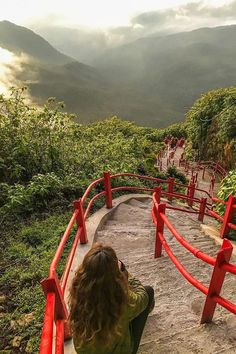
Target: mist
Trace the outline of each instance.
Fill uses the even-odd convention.
[[[70,56],[81,62],[92,65],[96,62],[96,59],[103,55],[108,49],[132,42],[145,37],[158,37],[181,32],[190,31],[202,27],[212,27],[229,25],[236,23],[236,0],[234,0],[229,3],[219,6],[212,6],[208,5],[203,1],[196,1],[179,6],[156,11],[143,12],[131,17],[129,25],[125,26],[93,29],[94,28],[76,27],[66,27],[58,25],[57,17],[55,17],[55,23],[52,16],[48,19],[40,19],[36,22],[30,22],[27,26],[41,35],[59,50],[65,54]]]
[[[32,76],[32,72],[28,73],[26,68],[30,61],[29,56],[24,53],[18,54],[18,55],[0,47],[0,95],[2,94],[6,97],[10,96],[12,87],[21,87],[30,84],[34,82],[39,82],[35,75]],[[24,95],[25,95],[25,99],[28,104],[33,102],[30,94],[27,90]],[[31,76],[30,80],[26,79]]]
[[[15,73],[20,71],[21,70],[21,66],[22,58],[16,56],[16,55],[9,51],[0,47],[0,94],[7,94],[8,91],[11,86],[15,85],[19,84],[18,83],[15,77]]]

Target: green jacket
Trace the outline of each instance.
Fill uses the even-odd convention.
[[[130,285],[129,298],[128,303],[120,319],[119,324],[119,328],[121,328],[121,336],[117,339],[109,343],[106,343],[105,347],[101,345],[92,344],[86,343],[82,345],[79,349],[76,344],[76,337],[73,338],[75,349],[78,354],[131,354],[133,345],[130,330],[130,322],[142,312],[147,307],[148,301],[148,295],[145,289],[139,280],[129,275],[128,276],[128,281]]]

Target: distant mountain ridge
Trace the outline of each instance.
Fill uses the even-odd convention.
[[[0,24],[0,47],[12,52],[17,56],[23,53],[28,56],[28,60],[21,63],[21,71],[16,68],[13,73],[16,79],[28,87],[34,103],[41,104],[49,97],[55,97],[59,100],[65,101],[67,110],[77,114],[81,120],[85,122],[103,118],[107,115],[107,111],[104,111],[104,102],[108,102],[104,88],[106,86],[104,80],[98,71],[94,68],[88,65],[79,62],[74,59],[59,52],[40,36],[28,29],[14,24],[8,21],[2,21]]]
[[[184,115],[198,97],[204,92],[221,87],[236,86],[236,25],[211,28],[204,28],[188,32],[179,33],[166,36],[143,38],[122,46],[106,50],[103,56],[93,62],[93,67],[79,62],[61,53],[34,32],[23,27],[17,26],[7,21],[2,21],[0,25],[0,46],[16,53],[25,53],[31,56],[32,60],[23,66],[23,71],[17,76],[20,80],[28,85],[33,99],[40,104],[49,96],[55,96],[60,100],[64,100],[68,111],[78,114],[81,121],[86,122],[116,115],[122,118],[134,121],[138,124],[158,127],[162,127],[184,119]]]
[[[70,62],[75,60],[61,53],[52,46],[45,40],[40,36],[33,32],[33,31],[21,26],[16,25],[8,21],[0,21],[0,46],[16,54],[24,53],[27,54],[43,63],[50,64],[64,64]]]
[[[126,90],[129,103],[121,110],[121,115],[128,112],[128,119],[132,116],[134,101],[140,109],[141,114],[136,115],[136,119],[141,119],[143,114],[141,107],[145,107],[146,115],[150,121],[154,122],[155,114],[166,122],[171,122],[183,119],[184,114],[193,103],[202,93],[215,88],[231,86],[236,84],[236,25],[222,27],[197,29],[191,32],[179,33],[161,37],[143,38],[136,41],[108,51],[93,64],[109,79],[110,83],[115,85],[118,90]]]

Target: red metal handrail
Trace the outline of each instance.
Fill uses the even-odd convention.
[[[94,186],[104,181],[104,178],[100,178],[96,180],[91,183],[86,190],[83,195],[81,199],[82,204],[82,206],[84,202],[93,188],[94,188]]]
[[[172,234],[176,239],[180,243],[197,258],[198,258],[207,263],[211,265],[215,265],[215,259],[202,252],[198,249],[194,247],[185,240],[183,236],[176,231],[174,227],[165,214],[160,214],[161,217],[165,224],[171,232]]]
[[[188,210],[183,208],[174,207],[174,206],[167,205],[166,208],[169,209],[175,210],[178,211],[182,211],[186,213],[193,214],[199,214],[199,211]]]
[[[217,203],[225,204],[226,206],[227,202],[224,201],[217,198],[211,197],[213,198],[211,198],[213,202],[219,202]]]
[[[178,186],[185,187],[189,193],[189,186],[177,183],[172,178],[165,180],[147,176],[132,174],[134,173],[120,173],[111,176],[106,172],[103,177],[92,182],[86,190],[82,198],[74,203],[74,212],[60,242],[54,257],[50,265],[49,278],[42,282],[46,298],[45,316],[40,349],[40,354],[52,354],[52,346],[53,322],[56,322],[56,341],[55,346],[56,354],[63,354],[63,350],[64,330],[65,336],[70,337],[67,325],[64,329],[64,322],[67,318],[68,314],[63,296],[76,249],[79,241],[83,244],[87,242],[85,221],[88,216],[92,206],[95,201],[102,196],[106,196],[106,205],[108,208],[112,207],[112,193],[125,190],[130,191],[154,192],[155,188],[151,188],[128,186],[122,186],[111,188],[110,180],[120,177],[130,177],[143,180],[154,181],[157,185],[162,184],[166,184],[168,188],[167,192],[159,188],[159,198],[166,195],[168,199],[174,198],[186,200],[190,204],[199,203],[199,210],[185,210],[181,208],[169,206],[167,207],[180,211],[194,213],[199,213],[199,220],[203,220],[204,215],[207,214],[217,218],[224,223],[224,230],[228,227],[235,229],[236,225],[231,223],[230,212],[227,212],[227,220],[211,210],[205,211],[206,205],[212,205],[206,202],[206,198],[201,199],[194,197],[194,192],[198,190],[204,192],[209,197],[209,193],[203,190],[193,187],[192,194],[184,195],[178,192],[173,191],[174,186]],[[197,257],[210,264],[215,266],[215,259],[192,247],[174,228],[164,214],[161,214],[162,222],[166,224],[179,242]],[[68,257],[64,272],[60,282],[57,279],[56,268],[73,226],[76,222],[78,227],[69,256]],[[85,212],[83,212],[83,206],[90,193],[96,185],[103,182],[105,191],[98,193],[92,197],[87,206]],[[186,279],[189,278],[202,292],[206,293],[206,287],[196,280],[191,280],[190,276],[180,263],[178,267],[185,273]],[[236,266],[228,263],[221,265],[222,270],[236,274]],[[224,298],[217,297],[217,302],[223,305],[222,306],[234,309],[234,305],[229,303]],[[236,201],[232,198],[226,203],[226,207],[230,210],[236,206]],[[155,208],[158,208],[158,202],[154,201]],[[153,218],[155,218],[155,212],[152,210]],[[160,232],[159,237],[164,241]],[[165,248],[170,252],[166,243]],[[172,261],[177,262],[173,257]],[[154,254],[158,254],[158,249]]]
[[[72,216],[70,221],[60,242],[55,255],[52,261],[50,266],[49,277],[53,277],[55,274],[56,268],[59,261],[64,248],[70,234],[70,232],[74,224],[77,214],[78,214],[77,211],[75,211]]]
[[[191,284],[197,288],[206,295],[208,291],[208,288],[202,284],[189,273],[181,263],[174,255],[168,245],[165,238],[164,238],[163,234],[159,233],[159,236],[163,246],[165,249],[168,255],[177,268],[181,273]]]
[[[199,161],[198,164],[198,166],[206,166],[212,168],[216,170],[215,172],[219,172],[219,175],[220,173],[223,178],[225,176],[227,172],[226,171],[218,162],[210,161]]]
[[[201,323],[212,321],[216,303],[217,303],[236,315],[236,305],[225,299],[220,296],[221,288],[223,284],[226,271],[236,274],[236,267],[229,263],[229,261],[233,248],[231,244],[228,240],[224,240],[223,244],[216,258],[211,257],[195,248],[183,238],[183,236],[178,233],[165,214],[166,204],[159,204],[159,199],[158,191],[153,194],[154,205],[152,212],[153,220],[156,225],[156,234],[155,257],[161,257],[162,245],[172,261],[183,276],[194,286],[206,295],[207,295],[201,319]],[[164,228],[165,224],[179,243],[180,243],[197,258],[215,267],[214,268],[209,288],[206,287],[191,275],[172,252],[163,234]]]

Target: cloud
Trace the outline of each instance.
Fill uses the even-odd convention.
[[[188,31],[202,27],[211,27],[230,24],[236,21],[236,0],[229,3],[217,7],[215,6],[211,6],[204,1],[194,1],[186,4],[171,8],[168,8],[164,10],[152,11],[141,13],[131,18],[130,22],[130,26],[113,28],[108,29],[107,32],[110,37],[110,43],[120,44],[123,42],[127,42],[132,41],[141,37],[174,33],[184,31]]]
[[[143,13],[140,14],[132,18],[131,21],[132,25],[140,25],[144,27],[149,26],[156,26],[165,23],[175,17],[176,12],[172,9],[168,9],[164,11],[154,11]]]
[[[138,14],[130,19],[130,25],[105,28],[107,29],[92,30],[83,27],[71,28],[60,27],[56,23],[57,18],[51,18],[48,23],[48,19],[40,21],[30,27],[46,39],[59,50],[81,61],[89,64],[93,64],[94,58],[99,57],[107,48],[121,45],[126,43],[131,42],[143,37],[164,35],[184,31],[190,31],[202,27],[212,27],[230,24],[236,22],[236,0],[218,7],[207,4],[207,1],[194,1],[175,7],[169,8],[162,10],[145,12]]]
[[[3,94],[7,96],[9,93],[10,88],[14,86],[17,87],[21,87],[22,85],[22,81],[18,79],[20,75],[24,72],[25,72],[24,65],[26,65],[29,61],[29,59],[27,55],[22,53],[23,54],[17,55],[1,47],[0,48],[0,94]],[[26,85],[28,83],[24,80]]]
[[[160,11],[153,11],[139,14],[133,17],[131,21],[132,26],[138,25],[142,26],[145,32],[149,31],[153,31],[155,28],[157,31],[161,28],[174,28],[175,26],[177,31],[181,23],[183,25],[180,27],[188,26],[191,22],[193,27],[196,23],[199,27],[199,22],[205,25],[206,19],[211,26],[211,19],[213,24],[217,20],[222,20],[226,21],[231,20],[236,21],[236,0],[235,0],[227,4],[216,7],[207,5],[204,1],[193,2],[182,5],[174,8],[170,8],[165,10]]]

